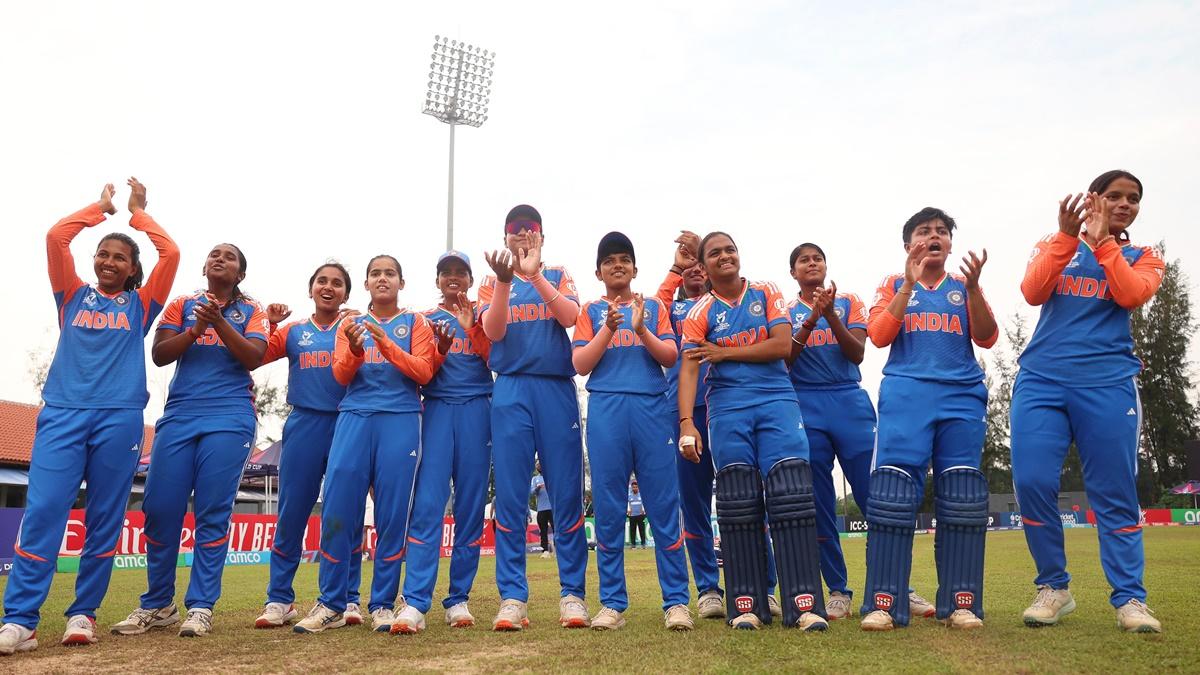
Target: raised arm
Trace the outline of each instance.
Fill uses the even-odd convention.
[[[181,254],[177,245],[161,226],[144,210],[146,206],[146,187],[135,178],[131,177],[127,182],[131,189],[129,208],[132,214],[130,225],[133,229],[145,233],[156,249],[158,256],[158,261],[150,273],[145,283],[137,292],[144,308],[145,326],[148,327],[169,298],[171,289],[180,263]]]
[[[116,209],[112,202],[114,188],[112,184],[106,184],[102,190],[101,200],[60,220],[48,231],[46,239],[47,249],[47,269],[56,304],[61,308],[84,283],[78,276],[70,249],[71,242],[84,228],[94,226],[104,221],[107,214],[114,214]]]

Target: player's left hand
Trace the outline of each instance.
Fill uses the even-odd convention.
[[[205,295],[206,302],[197,302],[194,307],[194,313],[198,320],[207,323],[215,329],[221,325],[226,323],[224,315],[216,298],[208,292]]]
[[[645,318],[644,314],[645,308],[645,301],[643,295],[639,293],[634,295],[632,307],[631,328],[637,335],[641,336],[645,330]]]
[[[829,289],[820,288],[816,290],[816,304],[813,313],[825,317],[829,322],[833,322],[836,318],[836,302],[837,290],[836,283],[831,281]]]
[[[456,332],[454,328],[448,325],[441,323],[434,323],[432,329],[436,340],[439,353],[444,356],[448,353],[453,343],[453,339]]]
[[[127,182],[131,189],[128,205],[129,210],[132,214],[139,210],[144,210],[147,204],[146,191],[146,187],[135,178],[131,176]]]
[[[365,331],[373,337],[377,345],[381,343],[390,342],[387,332],[379,325],[372,321],[364,321],[357,325],[359,325],[365,328]]]
[[[979,289],[979,279],[981,271],[988,258],[986,249],[983,249],[981,258],[973,251],[969,251],[969,256],[962,259],[963,265],[959,268],[966,280],[965,285],[968,290],[974,291]]]
[[[464,330],[469,330],[475,325],[475,314],[473,306],[465,292],[460,291],[451,302],[447,305],[447,309],[456,319]]]
[[[678,267],[683,271],[697,264],[697,256],[700,239],[696,233],[682,229],[680,236],[675,239],[677,246],[674,258],[674,265]]]
[[[1086,234],[1093,248],[1110,235],[1111,213],[1111,204],[1098,193],[1089,193],[1086,200],[1085,220],[1086,224]]]
[[[290,309],[286,304],[278,303],[272,303],[267,306],[266,310],[268,321],[272,324],[278,324],[287,319],[292,313]]]
[[[725,360],[727,351],[725,347],[721,347],[704,340],[698,346],[685,352],[686,356],[691,359],[703,363],[714,364]]]
[[[541,232],[528,232],[529,248],[518,249],[514,264],[514,268],[525,277],[532,277],[540,273],[542,261],[541,254],[543,239]]]

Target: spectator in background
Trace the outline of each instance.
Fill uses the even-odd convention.
[[[550,499],[546,487],[544,478],[541,473],[540,461],[535,466],[535,473],[531,482],[531,492],[535,497],[536,501],[537,523],[540,533],[540,540],[542,549],[541,558],[547,558],[551,557],[550,538],[550,532],[553,527],[553,517]]]
[[[629,536],[631,549],[636,546],[639,534],[641,539],[641,547],[645,548],[647,541],[645,526],[645,510],[637,481],[633,480],[630,485],[630,490],[628,501],[627,515],[629,519]]]

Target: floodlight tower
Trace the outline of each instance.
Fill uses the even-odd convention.
[[[423,112],[449,125],[449,155],[446,248],[453,249],[454,165],[455,126],[464,124],[478,128],[487,120],[487,116],[495,53],[455,40],[435,35],[427,95]]]

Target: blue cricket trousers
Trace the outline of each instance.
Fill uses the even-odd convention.
[[[5,622],[36,629],[40,618],[40,608],[48,596],[69,511],[77,498],[82,480],[87,480],[86,535],[76,582],[76,599],[66,611],[66,617],[82,614],[93,618],[108,588],[112,570],[112,560],[124,520],[130,490],[138,462],[143,431],[141,410],[89,410],[46,406],[39,412],[30,468],[27,501],[15,549],[15,556],[4,595]]]

